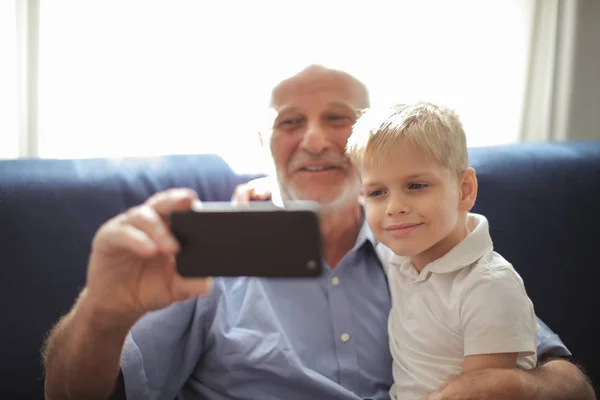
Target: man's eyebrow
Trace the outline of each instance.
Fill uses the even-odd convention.
[[[277,119],[286,114],[292,113],[297,111],[298,109],[297,107],[293,106],[285,106],[279,110],[275,119]]]
[[[351,112],[351,113],[356,116],[360,115],[358,110],[353,108],[349,105],[343,102],[337,101],[332,101],[327,104],[332,108],[335,109],[343,109],[343,110]]]

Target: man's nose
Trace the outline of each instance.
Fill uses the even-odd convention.
[[[309,124],[303,138],[302,142],[302,146],[305,151],[311,154],[317,155],[322,153],[329,149],[329,143],[328,138],[324,129],[317,123],[313,123]]]
[[[388,204],[387,205],[386,212],[389,216],[396,214],[406,214],[410,212],[410,207],[404,196],[398,195],[393,193],[389,198]]]

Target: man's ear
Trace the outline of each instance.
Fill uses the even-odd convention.
[[[460,190],[459,209],[462,211],[470,211],[474,205],[476,200],[478,188],[478,184],[475,170],[471,167],[470,167],[462,173],[460,179]]]

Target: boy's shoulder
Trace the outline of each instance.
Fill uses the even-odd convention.
[[[522,279],[511,263],[498,253],[494,251],[490,251],[479,259],[469,268],[464,270],[464,274],[462,277],[463,283],[461,287],[463,293],[467,293],[475,287],[486,286],[491,288],[496,287],[512,287],[524,290],[524,284]]]
[[[470,275],[476,276],[480,275],[511,274],[516,274],[518,275],[512,264],[501,255],[495,251],[492,250],[484,255],[474,263],[470,271]]]

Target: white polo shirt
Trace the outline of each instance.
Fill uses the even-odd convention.
[[[392,305],[388,326],[393,365],[394,384],[390,391],[392,399],[418,399],[436,390],[449,378],[461,373],[464,356],[470,355],[515,352],[519,353],[517,367],[530,370],[536,366],[536,348],[538,327],[532,303],[526,293],[522,279],[508,261],[494,251],[486,217],[476,214],[469,214],[468,221],[471,233],[460,243],[444,256],[429,264],[418,274],[407,257],[396,256],[387,248],[379,246],[378,250],[386,265],[392,300]]]

